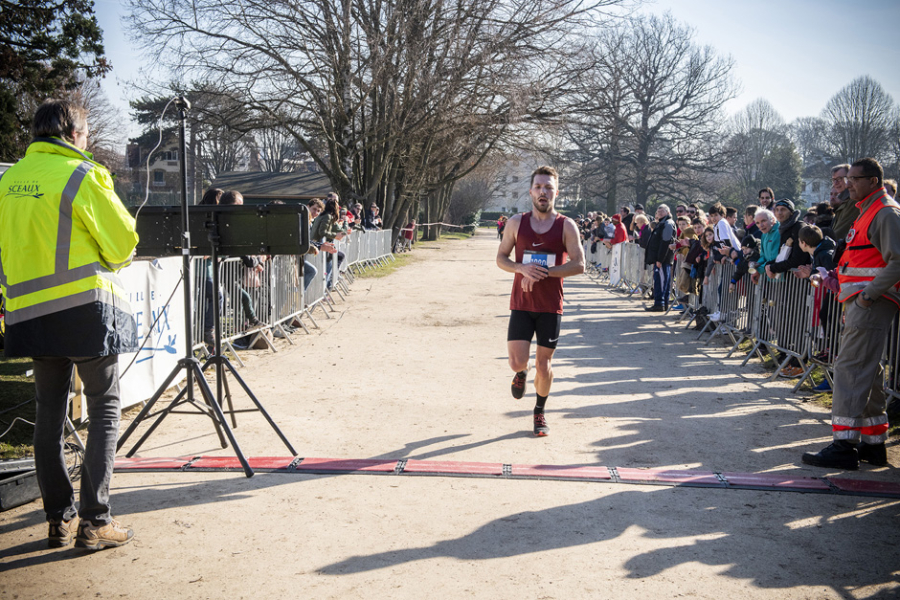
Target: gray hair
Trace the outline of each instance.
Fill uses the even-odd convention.
[[[775,216],[773,212],[767,209],[760,209],[755,212],[754,219],[761,217],[764,217],[767,221],[771,222],[775,222],[776,220]]]
[[[657,208],[657,210],[661,210],[659,209],[665,210],[666,214],[670,216],[671,216],[671,211],[667,204],[660,204]]]

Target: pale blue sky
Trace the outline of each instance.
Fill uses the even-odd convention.
[[[653,0],[641,10],[660,13],[670,10],[676,19],[695,28],[697,43],[710,45],[722,54],[730,54],[735,60],[734,74],[742,89],[740,96],[727,107],[730,112],[736,112],[760,96],[768,99],[788,122],[801,116],[818,116],[830,97],[855,78],[867,74],[879,81],[896,100],[900,100],[900,48],[894,28],[900,23],[900,0],[868,0],[863,8],[858,3],[830,0]],[[104,34],[106,52],[115,67],[104,83],[104,89],[111,100],[127,114],[127,102],[132,96],[124,84],[135,77],[142,62],[136,47],[123,31],[120,20],[127,11],[120,0],[95,0],[95,9]]]
[[[897,42],[897,27],[900,22],[900,0],[869,0],[865,3],[827,0],[656,0],[644,9],[659,12],[670,11],[675,18],[694,27],[698,43],[711,46],[735,59],[734,77],[741,83],[742,94],[728,106],[730,112],[736,112],[757,98],[763,97],[770,101],[787,122],[802,116],[818,116],[831,96],[859,76],[869,75],[879,82],[896,101],[900,100],[900,47]]]

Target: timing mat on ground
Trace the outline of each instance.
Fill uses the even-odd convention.
[[[454,461],[399,460],[277,457],[247,457],[248,463],[255,472],[270,473],[328,475],[343,474],[379,474],[393,476],[419,476],[470,477],[531,480],[584,481],[609,483],[814,493],[900,498],[900,483],[876,481],[843,477],[797,477],[785,474],[764,474],[665,469],[643,469],[582,465],[527,465]],[[115,463],[115,472],[242,472],[243,468],[237,457],[221,456],[190,456],[167,458],[120,458]]]

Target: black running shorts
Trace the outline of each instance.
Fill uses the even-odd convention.
[[[536,333],[537,345],[545,347],[555,349],[557,345],[560,333],[562,315],[554,313],[531,312],[512,310],[509,321],[508,332],[508,341],[532,341]]]

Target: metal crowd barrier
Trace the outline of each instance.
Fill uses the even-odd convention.
[[[900,315],[896,315],[893,321],[886,350],[884,363],[885,391],[888,396],[888,403],[900,397],[900,381],[898,381],[898,373],[900,373]],[[833,382],[829,377],[829,383],[833,386]]]
[[[603,281],[608,281],[609,277],[609,270],[611,259],[611,251],[606,245],[601,242],[597,242],[595,246],[595,251],[591,251],[592,242],[588,241],[584,241],[584,250],[586,265],[586,271],[590,277]]]
[[[335,244],[336,249],[344,253],[345,259],[340,269],[335,268],[329,281],[329,263],[334,255],[321,251],[317,255],[261,257],[262,271],[254,271],[245,267],[240,257],[221,258],[219,265],[220,290],[216,294],[212,289],[209,258],[199,257],[192,259],[192,297],[194,350],[207,352],[203,334],[214,325],[206,314],[212,312],[209,302],[216,297],[220,303],[223,351],[231,352],[239,364],[243,365],[235,347],[251,346],[261,338],[271,350],[277,351],[268,334],[285,338],[293,345],[290,334],[295,326],[310,332],[303,320],[307,319],[317,328],[314,312],[317,307],[330,319],[336,301],[330,292],[335,291],[344,300],[349,292],[356,272],[393,261],[390,231],[355,231]],[[308,287],[304,290],[304,260],[308,262],[317,270]]]
[[[709,320],[701,329],[699,339],[708,334],[707,344],[716,337],[729,337],[732,346],[727,356],[737,352],[742,343],[749,340],[753,344],[742,363],[742,367],[755,355],[764,360],[763,350],[774,356],[780,353],[785,354],[771,379],[775,379],[792,358],[798,361],[803,371],[794,388],[794,392],[807,381],[814,383],[810,375],[816,367],[821,367],[832,386],[834,361],[839,352],[843,323],[843,308],[833,293],[811,285],[808,280],[795,277],[793,272],[783,273],[778,279],[769,279],[763,273],[758,284],[753,283],[748,272],[732,288],[730,281],[735,271],[733,263],[717,264],[708,284],[700,286],[698,293],[688,293],[680,320],[688,319],[688,328],[700,314]],[[633,294],[643,275],[643,249],[629,241],[609,249],[599,243],[596,252],[590,252],[590,242],[585,242],[585,251],[589,276],[599,284]],[[900,398],[900,314],[894,321],[883,360],[885,367],[885,391],[892,398]],[[621,281],[616,282],[610,278],[616,250],[620,252]],[[676,277],[672,276],[673,292],[677,298],[683,295],[673,288]]]

